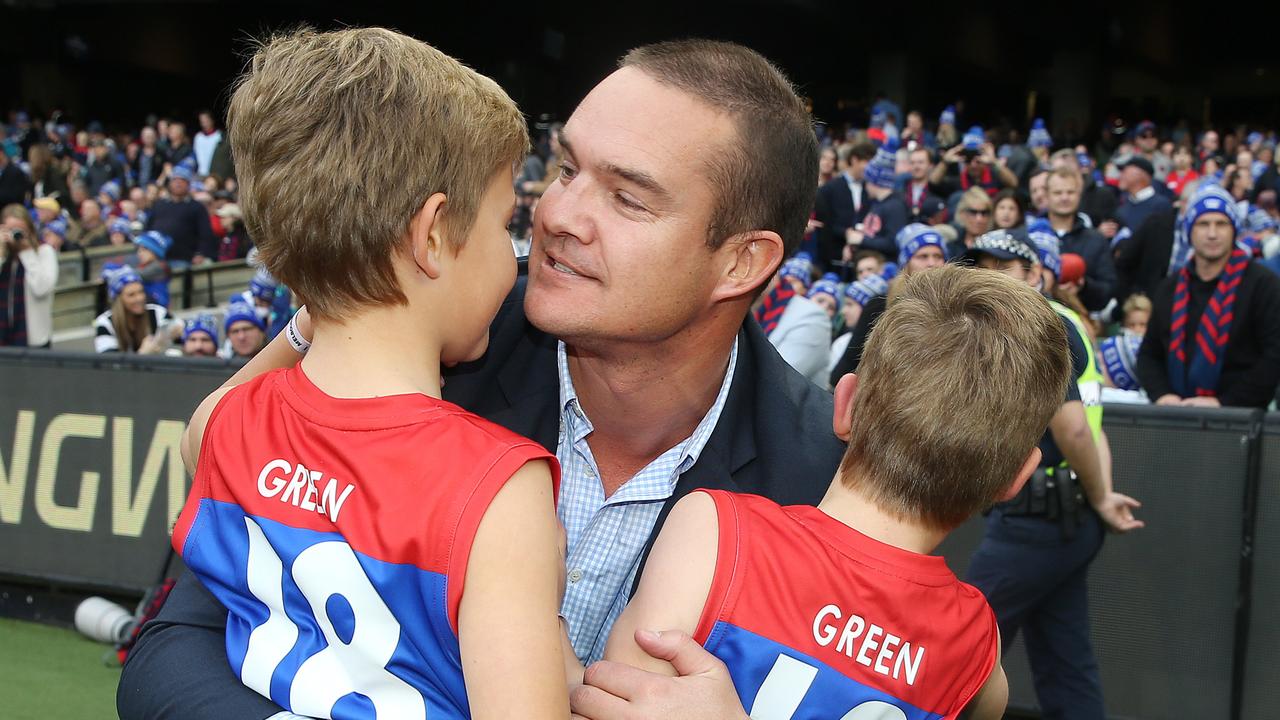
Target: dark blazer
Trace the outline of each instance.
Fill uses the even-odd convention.
[[[673,503],[696,488],[710,488],[761,494],[783,504],[816,504],[825,493],[842,457],[844,446],[831,432],[833,398],[790,368],[769,343],[755,322],[748,319],[740,330],[737,363],[727,400],[718,422],[697,462],[679,478],[672,498],[666,503],[645,548],[645,558]],[[226,611],[201,583],[188,574],[180,580],[158,617],[145,627],[122,673],[116,704],[121,719],[165,717],[202,718],[266,718],[280,709],[245,686],[229,671],[224,642]],[[446,378],[445,398],[556,451],[559,427],[556,339],[531,326],[523,313],[524,263],[519,280],[491,327],[489,350],[483,360],[457,368]]]
[[[815,218],[824,224],[818,235],[819,257],[814,258],[823,269],[830,268],[832,262],[841,260],[843,249],[846,243],[845,232],[863,220],[871,205],[871,198],[863,191],[861,204],[855,208],[852,194],[845,176],[842,172],[818,188],[815,203]]]

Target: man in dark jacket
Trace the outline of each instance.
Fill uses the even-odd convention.
[[[815,259],[820,269],[828,269],[833,262],[842,260],[844,250],[869,210],[872,202],[865,192],[865,170],[877,151],[872,143],[865,141],[853,145],[849,156],[846,170],[822,186],[818,191],[815,203],[815,219],[822,224],[819,230],[819,255]]]
[[[1176,212],[1172,207],[1153,214],[1129,237],[1118,243],[1115,248],[1115,267],[1117,276],[1114,297],[1121,303],[1132,294],[1139,293],[1152,297],[1169,272],[1175,232]]]
[[[527,281],[519,281],[492,326],[485,358],[455,371],[444,386],[445,398],[541,443],[565,461],[559,506],[603,520],[599,531],[568,539],[569,563],[586,553],[610,557],[640,552],[617,573],[571,574],[567,596],[610,607],[624,602],[667,513],[676,501],[696,488],[723,488],[765,495],[783,503],[816,503],[823,496],[844,451],[832,431],[833,399],[787,366],[747,314],[756,293],[771,277],[785,253],[799,245],[813,202],[818,153],[809,115],[785,78],[756,53],[731,44],[694,41],[637,49],[586,98],[564,128],[565,174],[548,188],[537,207]],[[147,625],[124,670],[116,703],[124,720],[176,712],[187,718],[267,718],[280,709],[241,684],[225,660],[225,610],[198,582],[187,576],[176,587],[157,620]],[[656,717],[652,702],[681,710],[665,719],[745,715],[724,666],[689,640],[671,637],[681,645],[670,649],[719,670],[698,679],[715,689],[694,698],[689,683],[636,671],[627,677],[611,672],[610,699],[619,713]],[[595,202],[609,196],[595,189],[618,182],[667,220],[655,223]],[[665,494],[635,496],[619,509],[606,500],[639,473],[661,474]],[[699,172],[712,159],[742,150],[746,169],[727,184]],[[668,465],[652,461],[677,454],[701,427],[708,430],[701,452]],[[597,509],[566,488],[594,482],[606,501]],[[777,143],[748,143],[741,134],[765,123]],[[727,225],[717,229],[718,249],[707,246],[708,226],[722,204]],[[581,635],[579,603],[566,605],[571,635]],[[757,217],[754,197],[776,198],[772,210]],[[591,634],[608,633],[601,612]],[[645,303],[644,319],[624,311]],[[748,77],[724,77],[726,66]],[[644,184],[616,175],[617,167]],[[598,713],[574,705],[586,717]],[[597,700],[607,691],[592,686]]]
[[[1212,407],[1229,406],[1264,408],[1271,402],[1280,383],[1280,279],[1235,245],[1239,220],[1234,200],[1218,186],[1206,186],[1191,200],[1184,223],[1194,254],[1190,263],[1165,280],[1153,298],[1153,311],[1146,336],[1139,353],[1137,371],[1144,389],[1157,404]]]
[[[167,258],[171,268],[181,270],[196,262],[216,257],[218,241],[213,232],[208,212],[202,204],[192,199],[189,192],[192,173],[186,167],[177,166],[172,169],[169,181],[170,198],[156,201],[148,218],[145,229],[158,231],[174,239]]]
[[[1065,168],[1058,168],[1051,172],[1047,182],[1049,211],[1048,218],[1060,241],[1062,253],[1073,253],[1082,257],[1086,265],[1086,274],[1079,282],[1063,283],[1060,287],[1067,291],[1076,293],[1087,310],[1101,311],[1112,298],[1116,275],[1109,243],[1095,230],[1086,226],[1078,214],[1080,198],[1081,178],[1079,172]]]

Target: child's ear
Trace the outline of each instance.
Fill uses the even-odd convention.
[[[1042,455],[1041,450],[1037,447],[1032,449],[1013,481],[998,498],[999,503],[1013,499],[1020,491],[1039,466]]]
[[[843,376],[838,382],[834,391],[833,432],[838,437],[847,444],[851,434],[852,417],[858,384],[858,378],[856,374],[850,373]]]
[[[447,200],[443,193],[435,193],[429,197],[411,220],[408,233],[410,254],[419,271],[433,279],[438,278],[441,272],[443,256],[447,249],[444,237],[443,211]]]

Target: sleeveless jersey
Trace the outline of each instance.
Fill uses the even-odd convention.
[[[758,496],[706,491],[715,501],[720,531],[715,576],[694,638],[727,664],[744,707],[754,720],[931,720],[957,717],[984,684],[995,666],[999,635],[994,615],[980,591],[958,580],[941,557],[918,554],[883,544],[808,506],[783,507]]]
[[[416,394],[367,399],[335,399],[321,392],[297,367],[268,373],[230,391],[212,412],[204,436],[193,488],[175,527],[173,543],[187,564],[229,611],[226,630],[228,660],[241,682],[294,713],[321,718],[469,718],[457,636],[457,616],[472,541],[486,508],[511,475],[531,459],[547,459],[558,486],[557,461],[544,448],[444,401]]]

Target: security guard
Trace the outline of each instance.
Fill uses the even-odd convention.
[[[1005,650],[1022,631],[1044,719],[1105,719],[1098,669],[1090,641],[1086,579],[1089,564],[1101,546],[1105,527],[1120,533],[1143,526],[1131,513],[1139,503],[1110,489],[1110,473],[1103,470],[1099,450],[1078,384],[1073,384],[1041,442],[1041,467],[1015,499],[997,506],[988,514],[986,535],[971,561],[967,580],[983,591],[997,616]],[[1043,290],[1054,272],[1045,273],[1040,253],[1032,242],[1000,229],[980,236],[965,258],[979,267],[998,271]],[[1087,380],[1092,358],[1083,328],[1064,316],[1077,381]],[[1055,241],[1047,261],[1053,267],[1057,250]],[[1095,421],[1100,436],[1100,404]]]

